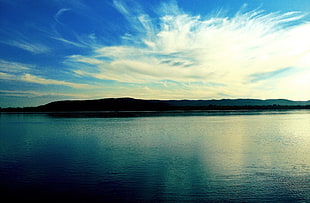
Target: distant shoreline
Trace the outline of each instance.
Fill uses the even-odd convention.
[[[35,107],[0,108],[0,112],[42,112],[109,112],[120,112],[124,113],[133,112],[148,112],[189,111],[227,111],[242,110],[246,111],[267,110],[287,110],[310,109],[310,101],[295,101],[280,99],[261,100],[257,99],[232,99],[210,100],[146,100],[130,98],[106,98],[108,99],[86,100],[73,100],[57,101]]]
[[[0,114],[9,115],[9,114],[16,115],[20,114],[21,115],[42,115],[47,116],[53,118],[119,118],[142,117],[175,117],[208,116],[234,116],[245,115],[249,116],[254,115],[277,115],[286,114],[294,111],[294,113],[308,111],[310,114],[310,109],[263,109],[257,110],[254,109],[250,110],[184,110],[150,111],[75,111],[67,112],[63,111],[55,112],[0,112]]]

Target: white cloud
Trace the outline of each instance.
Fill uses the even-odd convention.
[[[15,62],[5,61],[7,60],[1,60],[0,58],[0,71],[13,73],[17,72],[21,72],[29,70],[32,66],[27,64],[23,64]]]
[[[67,44],[72,45],[78,47],[86,47],[86,45],[82,44],[81,43],[72,41],[64,38],[60,36],[56,36],[50,35],[50,39],[51,38],[64,43]]]
[[[71,57],[69,61],[73,62],[87,64],[97,67],[97,72],[77,69],[76,73],[91,75],[96,78],[114,80],[121,82],[140,83],[161,82],[165,80],[170,80],[182,83],[188,82],[223,83],[223,87],[215,89],[207,88],[205,95],[219,93],[240,97],[251,95],[258,97],[270,96],[291,97],[280,92],[289,85],[284,81],[298,80],[299,77],[303,78],[309,72],[310,37],[310,22],[302,22],[304,14],[299,12],[279,13],[265,13],[259,10],[247,11],[242,10],[232,17],[226,17],[219,14],[210,17],[193,16],[182,11],[173,3],[162,5],[161,14],[157,19],[151,18],[139,8],[126,8],[127,5],[120,1],[114,1],[114,5],[126,18],[137,34],[127,33],[123,38],[128,39],[124,45],[95,48],[93,55]],[[251,80],[249,76],[262,73],[275,72],[292,66],[297,71],[275,80],[270,77],[261,82],[254,82],[262,80]],[[272,95],[261,85],[274,86]],[[309,86],[305,88],[309,91]]]
[[[94,88],[95,86],[87,84],[78,83],[74,83],[65,81],[51,79],[47,79],[43,77],[32,74],[34,66],[32,65],[15,62],[3,60],[0,59],[0,79],[5,80],[13,80],[17,81],[33,83],[45,85],[61,85],[70,87],[78,89],[87,89]]]
[[[28,97],[34,97],[51,96],[58,96],[74,98],[85,98],[85,93],[84,95],[80,94],[72,94],[56,92],[48,92],[30,91],[22,91],[0,90],[0,94],[1,93],[6,96],[23,97],[27,96]]]
[[[68,8],[61,8],[63,9],[59,9],[55,15],[54,17],[55,21],[61,24],[63,24],[60,22],[60,18],[63,13],[72,10]]]
[[[10,80],[14,78],[14,75],[13,75],[6,73],[0,72],[0,79]]]
[[[34,83],[46,85],[62,85],[72,87],[72,88],[85,89],[93,88],[93,86],[86,84],[82,84],[69,82],[57,80],[49,79],[42,78],[42,77],[29,74],[25,74],[21,76],[20,75],[19,80],[26,82],[29,82]]]
[[[73,55],[69,57],[68,58],[78,62],[79,62],[95,65],[99,65],[104,63],[103,61],[95,58],[85,57],[78,55]]]
[[[15,75],[8,73],[0,72],[0,80],[13,80],[17,81],[26,82],[44,85],[59,85],[66,86],[79,89],[90,89],[96,87],[88,84],[75,83],[63,81],[60,80],[48,79],[38,76],[27,73],[23,74],[13,74]]]
[[[26,42],[28,41],[22,40],[17,41],[15,40],[11,40],[13,41],[4,42],[2,42],[11,46],[15,46],[16,47],[30,52],[34,54],[40,54],[50,52],[50,48],[42,44],[38,43]]]

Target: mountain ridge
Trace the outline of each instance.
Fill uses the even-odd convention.
[[[20,112],[42,112],[55,111],[59,112],[68,111],[154,111],[177,110],[233,110],[270,109],[310,109],[310,100],[306,101],[296,101],[285,99],[227,99],[195,100],[190,100],[186,99],[180,100],[155,100],[137,99],[129,97],[123,97],[121,98],[108,98],[88,100],[68,100],[54,101],[46,104],[33,107],[9,108],[4,108],[0,109],[3,112]]]

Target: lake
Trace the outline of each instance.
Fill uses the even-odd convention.
[[[43,202],[189,202],[278,202],[289,201],[310,202],[310,110],[299,110],[297,111],[251,111],[199,112],[169,112],[165,113],[147,112],[115,117],[107,116],[103,113],[78,113],[0,114],[0,190],[2,198],[6,197],[12,200],[27,200]]]

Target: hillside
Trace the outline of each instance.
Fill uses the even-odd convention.
[[[13,108],[4,108],[0,110],[3,112],[49,112],[82,111],[155,111],[178,110],[244,110],[267,109],[310,109],[310,101],[295,101],[280,99],[258,100],[260,99],[232,99],[210,100],[147,100],[128,98],[105,98],[107,99],[89,100],[73,100],[57,101],[35,107]]]

